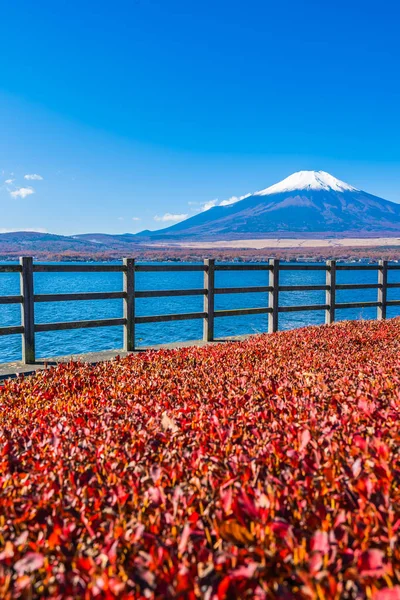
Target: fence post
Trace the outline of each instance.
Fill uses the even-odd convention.
[[[123,350],[127,352],[133,351],[135,348],[135,259],[131,258],[123,258],[123,264],[125,268],[123,274],[123,290],[126,295],[123,302],[123,316],[127,323],[124,326],[124,331]]]
[[[215,276],[215,259],[204,259],[204,265],[205,269],[204,274],[204,287],[206,291],[204,297],[204,311],[206,315],[203,322],[203,340],[208,342],[214,340],[214,298]]]
[[[269,264],[272,268],[269,272],[269,286],[273,288],[268,294],[269,298],[269,308],[272,309],[272,312],[268,313],[268,333],[272,333],[278,331],[279,300],[279,267],[280,263],[279,259],[270,259]]]
[[[377,308],[377,319],[380,320],[386,319],[387,299],[387,290],[388,268],[388,260],[380,260],[378,270],[378,283],[380,287],[378,289],[378,300],[381,304]]]
[[[35,341],[34,318],[34,293],[33,270],[33,261],[32,257],[20,257],[20,264],[22,268],[20,275],[20,292],[23,299],[21,306],[21,325],[25,328],[22,337],[22,361],[26,364],[35,364]]]
[[[325,262],[327,267],[326,274],[326,285],[329,287],[326,291],[326,300],[325,302],[328,307],[325,312],[325,324],[332,324],[335,320],[336,291],[336,260],[329,260]]]

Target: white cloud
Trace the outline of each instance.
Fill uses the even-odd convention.
[[[5,184],[11,184],[16,180],[14,179],[7,179],[6,181],[5,179]]]
[[[206,211],[214,207],[218,204],[218,199],[214,199],[207,202],[202,205],[202,211]]]
[[[236,203],[238,200],[239,202],[239,197],[233,196],[232,197],[226,200],[221,201],[220,206],[227,206]]]
[[[154,216],[154,220],[160,222],[176,222],[181,221],[189,217],[188,216],[187,214],[177,214],[165,213],[165,214],[161,216],[157,215]]]
[[[29,180],[43,180],[43,177],[41,175],[35,174],[26,174],[25,176],[24,174],[24,179]]]
[[[141,221],[141,218],[137,217],[131,217],[132,221]],[[121,216],[119,217],[118,218],[119,221],[124,221],[125,219],[126,218]]]
[[[0,228],[0,234],[6,233],[25,232],[47,233],[48,233],[48,230],[43,228],[20,229],[10,229]]]
[[[201,209],[203,212],[208,210],[216,206],[228,206],[233,204],[246,198],[251,196],[250,192],[249,194],[244,195],[239,197],[233,196],[228,199],[220,201],[216,199],[206,202],[203,204]]]
[[[11,197],[16,198],[21,198],[23,199],[28,196],[35,193],[34,189],[30,187],[22,187],[10,192]]]

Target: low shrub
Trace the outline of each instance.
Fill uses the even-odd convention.
[[[58,366],[28,378],[8,381],[0,390],[0,596],[4,598],[178,598],[206,600],[244,598],[399,600],[400,596],[400,319],[380,322],[349,322],[260,336],[241,343],[216,344],[207,347],[150,352],[93,366],[75,363]]]

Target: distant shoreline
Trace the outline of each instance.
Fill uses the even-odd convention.
[[[368,262],[375,263],[379,260],[400,261],[400,244],[388,246],[369,246],[347,247],[343,246],[305,247],[300,246],[289,248],[280,247],[252,248],[218,247],[194,248],[182,247],[148,248],[138,247],[128,250],[109,252],[89,252],[75,253],[24,248],[10,253],[0,253],[0,263],[18,262],[20,256],[32,256],[36,262],[54,262],[79,263],[108,262],[119,261],[125,257],[131,257],[138,261],[159,262],[198,262],[209,257],[221,262],[264,262],[271,258],[277,258],[283,261],[314,261],[318,262],[333,259],[345,262]]]
[[[234,240],[187,242],[178,242],[171,244],[172,247],[189,248],[226,248],[249,249],[294,248],[317,248],[340,247],[346,248],[363,247],[387,247],[400,246],[400,237],[398,238],[328,238],[314,239],[300,238],[296,239],[284,238],[274,238]],[[161,247],[163,244],[154,243],[150,247]]]
[[[128,256],[141,261],[200,261],[207,258],[213,258],[219,261],[228,261],[259,262],[274,258],[290,261],[312,260],[317,261],[332,259],[350,261],[368,260],[372,262],[382,259],[393,261],[400,261],[400,237],[379,237],[371,238],[359,237],[325,238],[321,237],[315,238],[288,238],[284,237],[205,241],[155,241],[151,243],[126,243],[112,247],[101,245],[80,243],[74,247],[51,240],[44,242],[40,237],[27,240],[22,243],[16,241],[12,243],[0,244],[0,261],[18,261],[20,256],[32,256],[37,261],[89,262],[116,261]]]

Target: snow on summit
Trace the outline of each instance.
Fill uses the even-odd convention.
[[[279,193],[300,190],[329,190],[338,192],[347,191],[359,191],[358,189],[338,179],[326,172],[322,171],[300,171],[291,175],[280,182],[260,191],[256,192],[254,195],[264,196]]]

